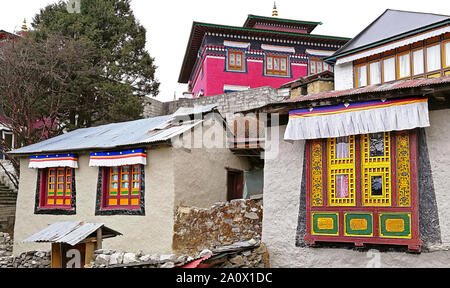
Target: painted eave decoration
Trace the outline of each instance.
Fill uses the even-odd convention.
[[[74,168],[78,168],[78,157],[74,154],[60,154],[56,155],[38,155],[30,156],[29,163],[29,168],[41,169],[45,168],[66,167]]]
[[[321,139],[382,132],[407,130],[422,127],[430,127],[428,108],[428,98],[416,98],[407,98],[384,100],[380,100],[347,104],[334,106],[328,106],[315,108],[294,110],[289,113],[289,120],[285,134],[285,140]]]
[[[194,68],[197,58],[198,53],[205,35],[207,32],[223,34],[231,33],[234,35],[239,35],[244,38],[249,37],[266,37],[278,39],[298,41],[308,41],[316,43],[330,44],[343,45],[348,42],[350,38],[302,33],[298,33],[254,28],[212,24],[208,23],[194,22],[193,23],[185,54],[180,72],[178,82],[181,83],[188,83],[193,68]]]
[[[112,152],[95,152],[90,154],[90,159],[89,166],[94,167],[112,167],[128,165],[136,165],[140,164],[142,165],[146,165],[146,158],[147,154],[145,150],[141,149],[133,149],[135,150]]]

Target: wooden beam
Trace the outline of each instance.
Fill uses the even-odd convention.
[[[102,241],[103,237],[102,236],[102,229],[101,226],[98,230],[97,228],[97,234],[96,239],[97,237],[96,241],[97,239],[96,246],[96,250],[102,249]]]

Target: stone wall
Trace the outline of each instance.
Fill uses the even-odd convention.
[[[5,233],[0,233],[0,268],[51,268],[51,256],[49,251],[32,251],[24,252],[17,256],[12,256],[13,245],[13,241],[9,234]]]
[[[160,102],[154,99],[148,99],[144,109],[144,117],[147,118],[163,115],[172,114],[181,107],[192,107],[195,105],[201,105],[218,104],[218,110],[224,117],[229,113],[236,113],[264,106],[269,103],[280,101],[289,96],[289,89],[276,89],[270,86],[266,86],[248,90],[197,98],[192,99],[188,98],[181,98],[175,101],[164,102]]]
[[[250,239],[260,240],[262,231],[262,200],[242,199],[237,200],[232,200],[231,202],[219,203],[208,209],[179,207],[175,217],[173,245],[173,250],[179,253],[184,253],[192,256],[205,249],[213,250],[215,248],[241,241],[246,241]]]

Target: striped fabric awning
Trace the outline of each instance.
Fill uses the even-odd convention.
[[[90,154],[90,159],[89,166],[94,167],[113,167],[127,165],[135,165],[139,164],[146,165],[146,157],[147,155],[145,150],[141,149],[133,149],[135,150],[112,152],[98,152]]]
[[[33,168],[37,169],[59,167],[63,167],[78,168],[78,157],[73,154],[60,154],[56,155],[42,155],[30,156],[29,163],[29,168]]]
[[[334,106],[318,107],[319,108],[294,110],[290,112],[289,121],[285,134],[285,140],[298,140],[330,138],[372,133],[407,130],[422,127],[429,127],[428,98],[403,98],[401,99],[379,100]]]

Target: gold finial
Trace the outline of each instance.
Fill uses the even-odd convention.
[[[25,18],[22,26],[22,28],[21,26],[22,31],[26,32],[28,30],[26,22],[26,20]]]
[[[278,16],[277,7],[276,6],[276,2],[274,2],[274,5],[272,15],[274,17]]]

